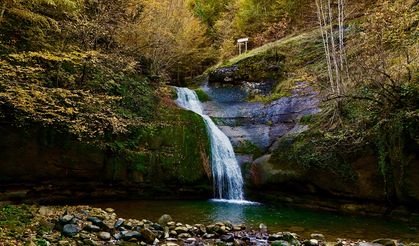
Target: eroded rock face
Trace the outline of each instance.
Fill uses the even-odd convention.
[[[384,180],[380,172],[379,161],[374,150],[348,157],[344,160],[353,178],[345,177],[325,165],[306,167],[282,159],[272,158],[272,153],[279,149],[281,142],[287,136],[299,134],[307,130],[307,126],[299,124],[302,117],[319,113],[319,95],[308,83],[302,82],[296,83],[290,97],[283,97],[269,103],[248,102],[248,98],[253,94],[268,95],[274,84],[265,71],[266,66],[255,65],[259,60],[251,58],[232,66],[218,69],[209,74],[209,82],[202,88],[212,99],[204,104],[205,113],[211,116],[220,128],[231,140],[235,148],[239,163],[251,163],[249,172],[244,170],[249,191],[255,193],[260,199],[273,200],[279,200],[283,202],[298,203],[307,207],[332,209],[349,212],[362,213],[381,213],[388,202]],[[414,207],[419,201],[419,168],[417,155],[412,155],[406,165],[391,167],[394,171],[394,192],[398,203],[404,206]],[[250,143],[261,150],[263,156],[254,160],[252,153],[243,152],[243,146]],[[316,197],[327,198],[322,200]],[[265,197],[259,196],[265,193]]]
[[[297,86],[290,97],[284,97],[267,104],[256,102],[247,102],[247,97],[249,93],[244,81],[241,86],[232,86],[226,87],[221,85],[209,84],[203,87],[205,92],[209,95],[212,100],[204,103],[205,113],[214,118],[217,124],[220,128],[231,140],[235,147],[239,146],[247,141],[266,151],[278,138],[286,134],[295,128],[299,119],[304,116],[319,113],[319,100],[315,91],[306,83],[302,82],[297,84]]]

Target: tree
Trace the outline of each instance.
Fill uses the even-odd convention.
[[[188,5],[190,9],[192,9],[193,13],[205,24],[210,32],[214,32],[213,28],[216,22],[227,9],[228,5],[230,1],[226,0],[188,0]],[[209,34],[212,35],[212,33]]]
[[[316,0],[317,14],[325,53],[328,75],[331,89],[333,94],[342,95],[345,90],[345,80],[348,75],[344,37],[345,5],[345,0],[337,0],[337,3],[333,0]],[[338,29],[336,33],[334,26],[337,21]],[[333,5],[337,6],[335,9]]]
[[[137,23],[131,24],[128,28],[122,29],[119,36],[121,42],[125,44],[132,52],[140,53],[150,60],[151,66],[151,71],[156,74],[185,73],[200,68],[201,62],[205,59],[208,54],[208,49],[205,36],[206,30],[205,26],[191,13],[184,0],[145,0],[143,3],[143,12]]]
[[[29,49],[33,50],[45,48],[54,48],[54,38],[61,32],[61,28],[59,21],[70,18],[75,15],[81,6],[80,0],[33,0],[29,1],[17,0],[4,0],[1,6],[0,13],[0,40],[6,45],[15,49]]]

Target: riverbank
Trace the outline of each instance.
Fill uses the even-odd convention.
[[[329,246],[335,245],[344,246],[383,246],[416,245],[414,240],[408,240],[399,238],[374,240],[331,238],[315,231],[308,234],[281,231],[277,231],[261,223],[255,228],[246,224],[238,224],[226,221],[202,224],[189,224],[176,221],[169,215],[161,216],[153,222],[148,219],[126,218],[120,218],[113,208],[100,208],[88,206],[56,206],[0,205],[0,245],[117,245],[223,245],[277,245],[288,246],[293,245],[316,246],[324,245]],[[138,210],[143,210],[146,214],[145,207],[138,207]]]

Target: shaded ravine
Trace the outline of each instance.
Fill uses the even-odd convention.
[[[176,102],[179,106],[185,109],[190,110],[200,115],[203,119],[206,125],[211,144],[211,156],[212,172],[214,187],[214,197],[217,199],[224,199],[232,201],[243,202],[244,200],[243,187],[243,180],[241,171],[235,156],[235,154],[231,143],[227,136],[218,128],[209,116],[203,114],[202,106],[195,92],[187,88],[176,88],[178,98]]]

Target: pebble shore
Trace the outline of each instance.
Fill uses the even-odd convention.
[[[260,224],[258,230],[250,230],[244,225],[235,225],[227,221],[207,225],[201,224],[190,225],[174,221],[170,215],[162,215],[158,221],[154,222],[144,219],[143,220],[119,218],[112,208],[103,209],[86,206],[72,206],[58,207],[46,206],[36,207],[32,206],[34,216],[30,224],[25,229],[22,235],[1,237],[0,246],[17,245],[57,245],[61,246],[102,245],[164,245],[168,246],[185,245],[189,246],[198,245],[226,245],[230,246],[253,245],[300,246],[403,246],[406,245],[392,239],[378,239],[371,242],[367,242],[362,240],[354,241],[339,239],[333,242],[327,241],[322,234],[311,234],[309,238],[302,238],[295,233],[287,232],[271,232],[264,224]],[[0,235],[8,235],[6,228],[0,228]],[[419,246],[419,244],[409,244],[413,246]]]

